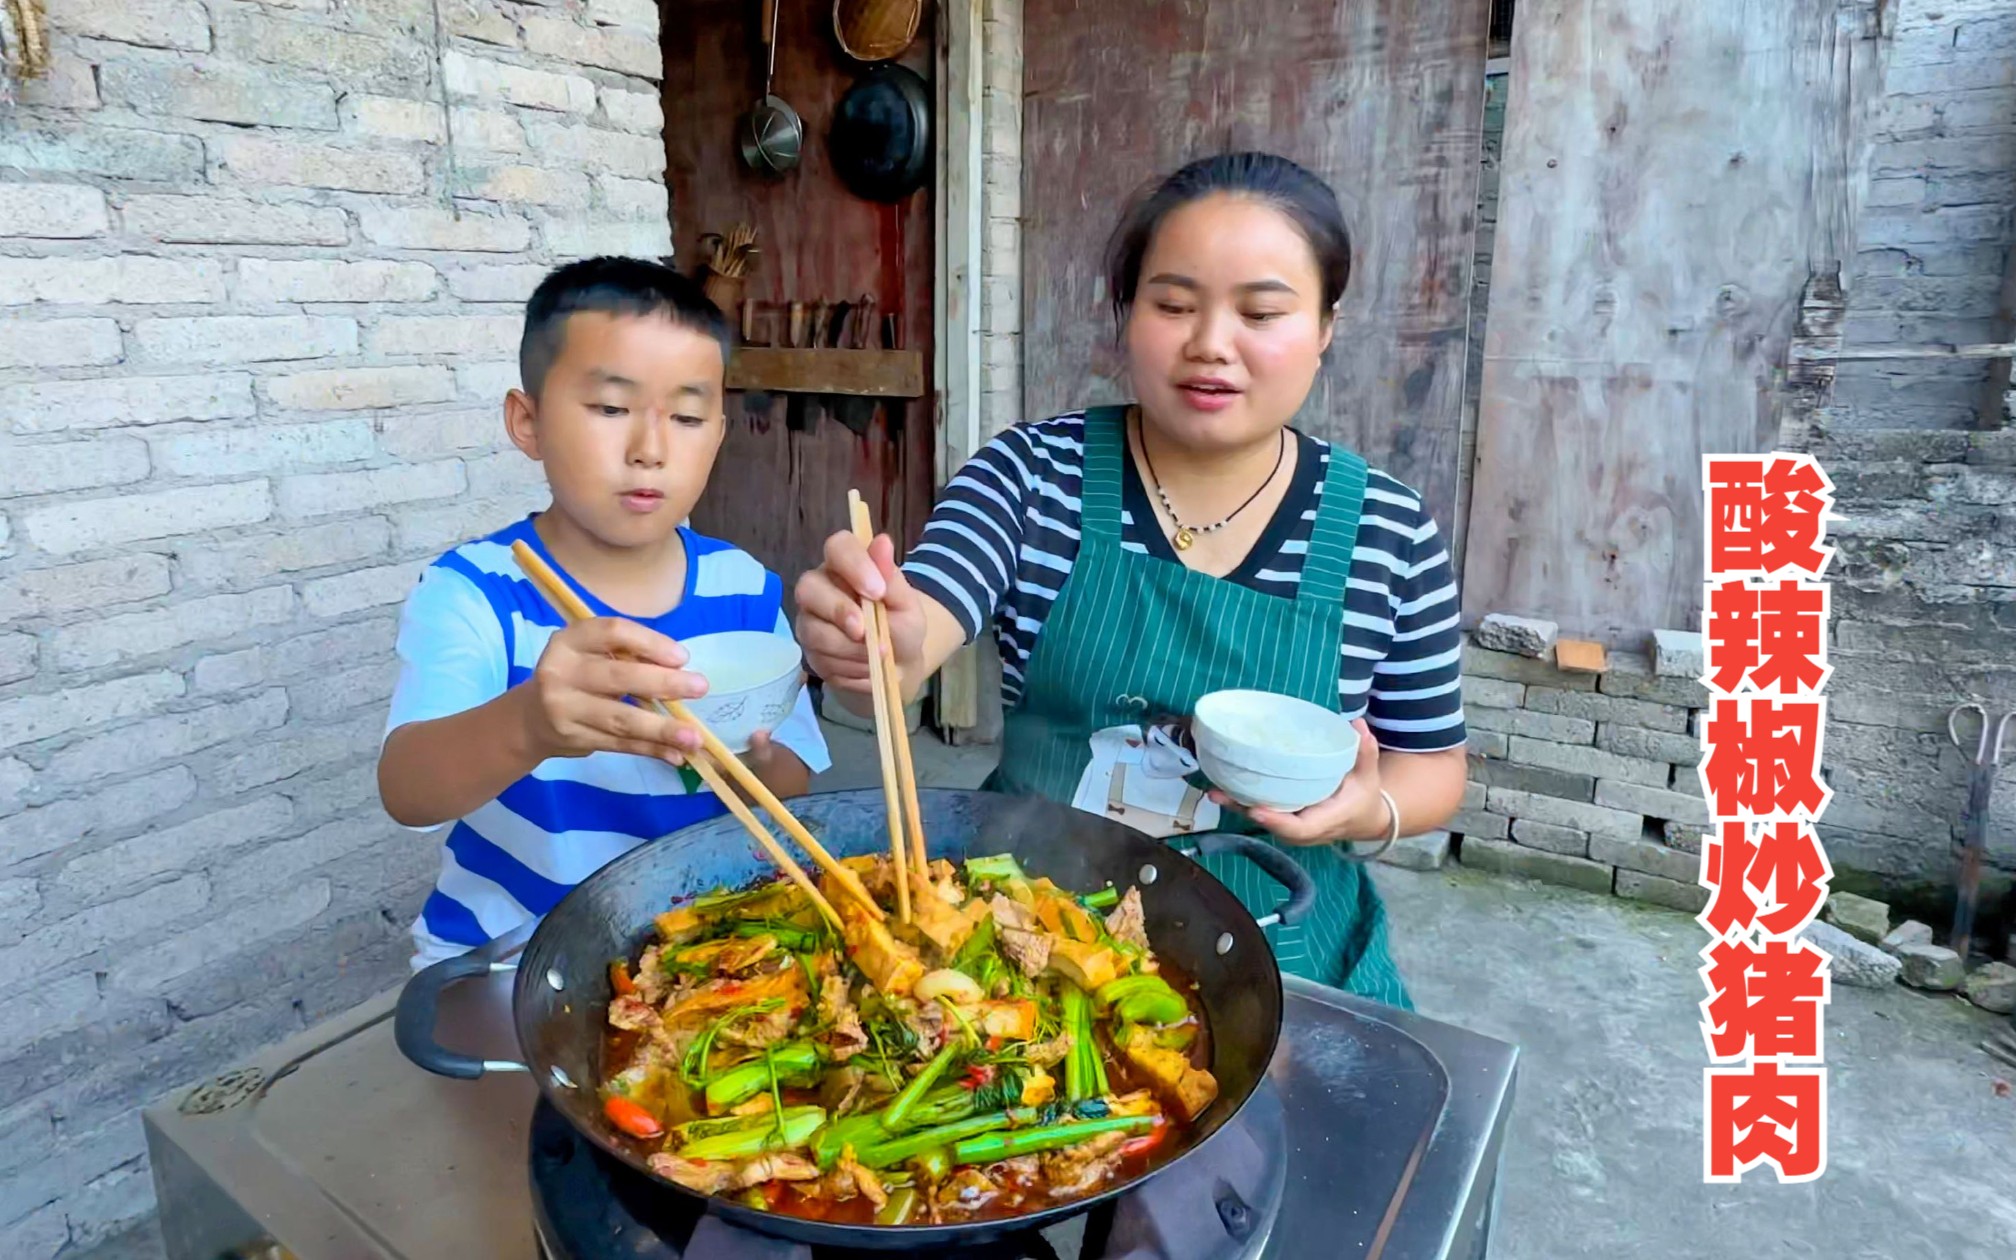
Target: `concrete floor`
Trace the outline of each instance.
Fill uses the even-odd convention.
[[[1422,1013],[1516,1043],[1523,1049],[1492,1260],[1560,1260],[1641,1256],[1680,1260],[1823,1256],[1831,1260],[2007,1260],[2016,1255],[2016,1097],[1996,1095],[2000,1071],[1976,1046],[1997,1021],[1960,1001],[1898,987],[1884,991],[1838,988],[1826,1013],[1830,1169],[1817,1183],[1779,1187],[1766,1174],[1735,1187],[1701,1183],[1702,1041],[1698,1026],[1700,928],[1683,915],[1628,902],[1452,869],[1428,874],[1380,868],[1377,878],[1394,918],[1394,949]],[[920,784],[975,787],[993,763],[991,749],[953,749],[923,735],[913,743]],[[872,735],[831,728],[835,768],[816,785],[823,790],[875,785],[879,774]],[[152,1224],[90,1252],[93,1260],[160,1256]]]

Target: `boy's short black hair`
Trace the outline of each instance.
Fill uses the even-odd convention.
[[[585,311],[636,317],[659,316],[714,338],[721,346],[724,364],[732,349],[727,319],[697,283],[664,264],[636,258],[603,255],[563,265],[544,278],[528,301],[519,354],[522,388],[537,398],[550,368],[561,352],[567,316]]]

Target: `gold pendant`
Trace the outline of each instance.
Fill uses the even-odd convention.
[[[1175,548],[1180,551],[1186,551],[1194,544],[1195,536],[1189,528],[1179,526],[1173,540]]]

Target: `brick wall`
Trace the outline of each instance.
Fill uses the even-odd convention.
[[[371,764],[391,679],[395,611],[417,567],[444,547],[537,506],[537,467],[503,445],[498,399],[514,379],[518,305],[553,262],[604,250],[659,255],[670,250],[657,87],[656,6],[647,0],[541,4],[439,0],[447,47],[436,50],[431,1],[55,0],[52,73],[0,110],[0,1256],[39,1257],[95,1239],[149,1210],[152,1195],[137,1106],[395,982],[404,972],[405,933],[436,859],[428,844],[396,830],[377,810]]]
[[[1903,0],[1886,78],[1886,108],[1873,140],[1868,201],[1861,214],[1861,249],[1849,280],[1845,344],[1854,347],[1986,342],[2003,337],[1996,309],[2012,237],[2011,208],[2016,202],[2016,9],[2005,0]],[[1896,361],[1843,364],[1835,392],[1838,427],[1876,429],[1965,429],[1976,424],[1988,370],[1984,362],[1933,364]]]

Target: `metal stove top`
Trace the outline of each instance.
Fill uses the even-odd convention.
[[[597,1260],[616,1253],[638,1260],[828,1260],[793,1244],[757,1238],[706,1215],[681,1228],[622,1235],[623,1249],[584,1247],[575,1239],[626,1226],[621,1217],[562,1226],[534,1204],[533,1177],[543,1153],[550,1172],[574,1156],[547,1136],[535,1145],[536,1088],[524,1074],[492,1074],[472,1083],[434,1076],[406,1062],[392,1041],[395,989],[145,1112],[167,1254],[174,1260],[285,1255],[304,1260],[539,1260]],[[1516,1050],[1504,1043],[1290,977],[1280,1043],[1263,1087],[1211,1145],[1159,1175],[1107,1213],[1077,1217],[1026,1248],[1036,1260],[1208,1260],[1301,1256],[1467,1260],[1481,1253],[1487,1208],[1511,1099]],[[440,1027],[445,1045],[496,1060],[517,1057],[509,1015],[510,975],[453,986],[442,999]],[[1219,1209],[1228,1187],[1247,1209],[1248,1237],[1231,1238]],[[529,929],[485,948],[496,959],[516,953]],[[1244,1171],[1211,1149],[1251,1146]]]

